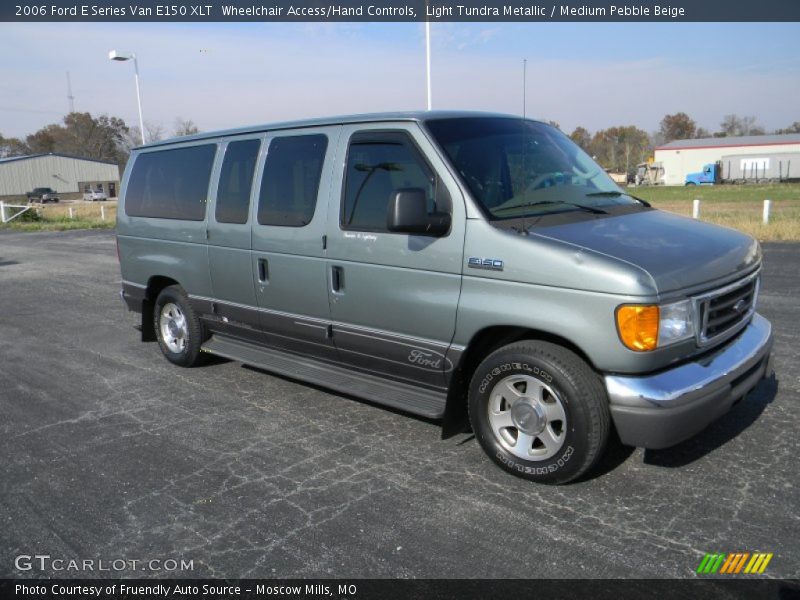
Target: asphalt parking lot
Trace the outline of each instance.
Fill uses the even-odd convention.
[[[764,576],[787,578],[800,575],[800,466],[798,442],[800,427],[800,244],[767,244],[760,310],[775,326],[775,380],[763,381],[747,399],[698,437],[666,451],[648,452],[615,447],[594,477],[562,488],[536,485],[509,476],[491,464],[468,433],[442,440],[439,425],[221,360],[198,369],[179,369],[163,359],[156,345],[139,343],[135,315],[126,312],[118,296],[119,278],[113,231],[0,235],[0,576],[9,577],[134,575],[212,577],[524,577],[692,577],[705,552],[771,552],[775,555]],[[37,554],[66,559],[192,560],[193,571],[82,573],[15,569],[15,556]]]

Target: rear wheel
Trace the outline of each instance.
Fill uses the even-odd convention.
[[[471,382],[469,394],[469,413],[473,431],[484,450],[499,466],[516,475],[537,482],[555,484],[565,483],[578,478],[594,465],[605,449],[610,427],[610,420],[605,390],[599,377],[582,359],[569,350],[551,343],[527,341],[509,345],[491,354],[477,368]]]
[[[166,358],[174,364],[185,367],[191,367],[200,363],[203,357],[200,352],[201,345],[205,338],[204,328],[193,310],[183,289],[179,286],[175,285],[164,288],[156,299],[154,310],[154,327],[159,345]]]

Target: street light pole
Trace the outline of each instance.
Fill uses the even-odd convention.
[[[135,81],[140,127],[142,142],[144,144],[146,143],[145,138],[145,132],[144,128],[142,107],[140,87],[140,79],[138,67],[138,62],[136,57],[134,53],[133,58],[135,73]]]
[[[426,68],[427,90],[427,109],[428,111],[432,110],[431,74],[431,62],[430,39],[430,20],[426,20],[425,24],[426,32]]]
[[[141,138],[142,144],[146,144],[142,107],[140,87],[140,80],[137,57],[134,53],[124,53],[113,50],[109,52],[109,60],[122,61],[133,60],[135,73],[135,85],[136,89]]]

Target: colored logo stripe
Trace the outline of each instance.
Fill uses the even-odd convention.
[[[718,553],[706,553],[696,571],[699,574],[713,574],[717,573],[724,574],[762,574],[773,557],[773,553],[756,553],[741,552],[728,554]]]
[[[722,564],[726,556],[725,554],[707,553],[697,569],[697,573],[709,574],[710,573],[716,573]]]

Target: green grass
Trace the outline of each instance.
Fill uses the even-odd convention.
[[[108,202],[101,205],[94,203],[89,204],[85,203],[68,205],[60,204],[38,206],[28,211],[6,224],[0,224],[0,228],[26,232],[47,231],[57,231],[83,229],[109,229],[115,227],[117,202]],[[101,219],[101,206],[105,212],[106,220]],[[73,218],[68,215],[71,207]]]
[[[752,185],[747,184],[739,185],[683,186],[645,186],[626,188],[633,194],[650,202],[691,202],[695,199],[712,202],[718,201],[729,202],[752,202],[762,203],[765,198],[773,201],[788,200],[800,201],[800,183],[789,183],[787,184]]]
[[[104,221],[100,220],[75,218],[77,219],[62,218],[64,219],[58,219],[27,222],[14,220],[4,225],[0,224],[0,228],[10,229],[16,231],[30,232],[47,231],[60,231],[82,229],[110,229],[115,227],[115,222],[111,220]]]
[[[706,221],[740,230],[762,241],[800,241],[800,184],[773,184],[769,185],[731,185],[709,186],[665,186],[628,188],[629,192],[650,202],[656,208],[691,217],[693,200],[700,199],[700,219]],[[763,202],[766,198],[771,200],[770,222],[766,225],[762,223]]]

